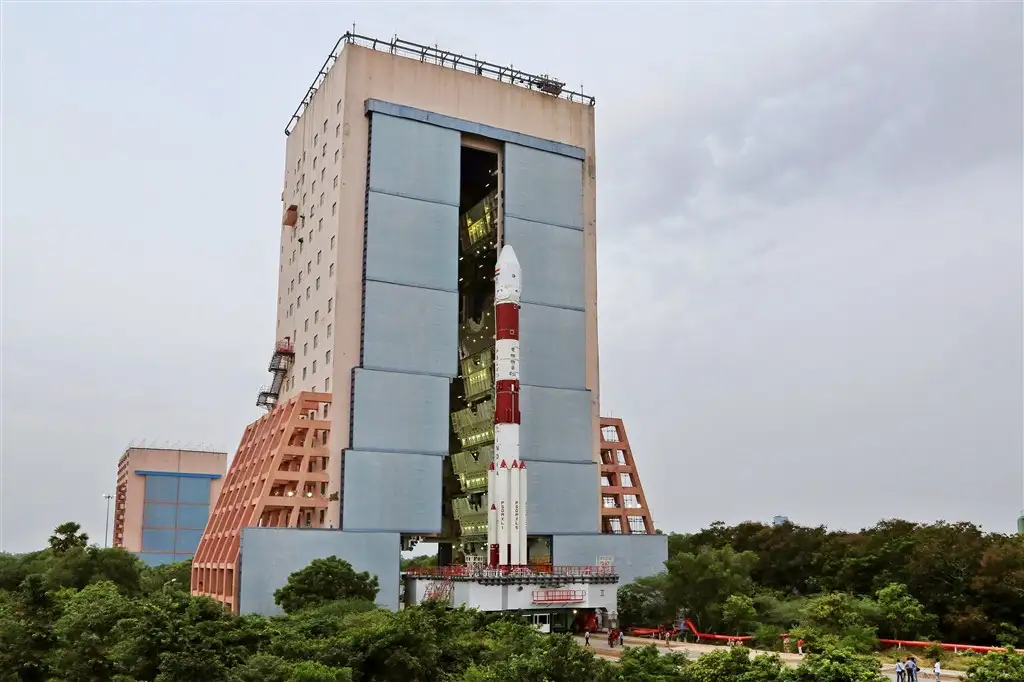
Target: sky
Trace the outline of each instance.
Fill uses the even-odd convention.
[[[98,541],[104,536],[105,493],[113,492],[117,459],[130,442],[201,444],[233,452],[246,424],[260,416],[255,404],[273,338],[285,124],[340,34],[353,27],[370,36],[404,38],[558,77],[597,97],[599,304],[602,412],[624,419],[655,524],[666,531],[692,532],[718,519],[730,523],[785,515],[798,523],[856,530],[884,519],[972,521],[993,532],[1012,532],[1024,501],[1024,337],[1022,3],[437,3],[2,3],[2,100],[2,269],[0,550],[23,551],[41,547],[55,524],[74,518]]]

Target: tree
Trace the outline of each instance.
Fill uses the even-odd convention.
[[[666,599],[667,575],[663,573],[655,576],[640,578],[620,588],[617,593],[619,623],[624,627],[639,626],[656,626],[673,620],[676,614],[667,604]]]
[[[880,673],[881,665],[876,658],[857,654],[847,649],[827,649],[822,652],[808,654],[799,667],[789,672],[787,678],[793,682],[886,682],[886,677]]]
[[[80,524],[74,522],[68,521],[57,526],[49,539],[49,545],[54,554],[61,555],[74,548],[85,548],[88,544],[88,535],[85,533],[80,533],[81,528]]]
[[[904,639],[920,637],[929,626],[934,622],[933,618],[926,613],[921,603],[908,593],[906,586],[898,583],[892,583],[876,592],[876,596],[878,604],[880,619],[884,633],[894,639]]]
[[[367,572],[356,572],[349,563],[335,556],[313,560],[309,566],[290,575],[285,586],[275,592],[275,602],[288,614],[329,601],[343,599],[359,599],[373,602],[379,590],[378,579]]]
[[[722,625],[722,606],[729,596],[735,594],[748,595],[754,590],[750,574],[757,561],[756,555],[750,552],[738,553],[729,548],[719,549],[702,549],[695,554],[683,553],[670,557],[666,563],[667,575],[666,597],[668,605],[673,611],[682,609],[701,629],[712,631]]]
[[[747,595],[729,595],[722,607],[722,621],[734,634],[742,634],[747,631],[756,623],[757,615],[753,600]]]
[[[1024,679],[1024,654],[1011,651],[1005,652],[991,652],[970,664],[964,682],[1019,682]]]

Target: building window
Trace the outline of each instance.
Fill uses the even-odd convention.
[[[638,500],[638,496],[633,494],[627,494],[623,496],[623,506],[626,508],[640,508],[641,506]]]
[[[339,181],[339,176],[335,175],[333,181],[333,188],[337,189]]]
[[[330,339],[332,332],[332,325],[328,323],[326,330],[326,337]]]
[[[325,379],[325,392],[330,392],[330,379],[329,377]]]
[[[319,220],[318,218],[318,232],[322,230],[323,222],[321,217]]]
[[[328,121],[326,118],[323,124],[323,132],[326,132],[328,125]]]
[[[321,205],[321,207],[324,203],[324,193],[321,193],[319,197],[319,205]]]
[[[307,368],[303,366],[302,375],[303,380],[305,380],[307,377]]]
[[[603,496],[602,501],[603,499],[603,508],[617,508],[618,506],[614,497],[612,496]]]
[[[326,169],[325,168],[321,168],[321,172],[320,177],[321,181],[323,181],[325,177],[325,173]]]
[[[288,311],[288,315],[291,316],[293,313],[293,305],[291,304],[290,303]]]
[[[298,297],[296,300],[296,309],[302,308],[301,307],[301,297]]]
[[[313,346],[315,350],[318,346],[318,335],[314,335],[313,340]]]
[[[316,206],[311,204],[310,209],[310,215],[311,217],[315,216],[316,212]]]
[[[327,312],[331,312],[333,308],[333,298],[330,298],[328,301]]]
[[[610,480],[608,476],[602,476],[601,479],[601,485],[604,487],[610,487],[611,485]]]
[[[322,156],[326,156],[327,149],[327,145],[325,143],[322,148]]]
[[[316,181],[314,180],[311,185],[311,191],[315,193],[316,189]]]
[[[613,534],[622,534],[622,530],[621,521],[619,518],[610,518],[606,519],[608,526],[609,531]]]
[[[336,150],[334,154],[334,162],[337,163],[339,159],[339,150]]]
[[[317,362],[315,359],[312,363],[312,374],[315,375],[317,370]]]
[[[329,276],[333,276],[334,274],[334,265],[332,262],[329,267]]]
[[[631,479],[631,475],[628,473],[620,473],[620,483],[621,487],[634,487]]]
[[[333,249],[335,248],[335,242],[336,244],[335,238],[336,240],[335,236],[332,236],[330,240],[330,248]]]
[[[318,134],[316,134],[314,135],[313,146],[316,146],[318,143]]]
[[[306,356],[308,353],[308,343],[304,343],[303,346],[303,356]]]
[[[616,458],[618,465],[627,465],[626,461],[624,451],[620,449],[621,450],[616,450]]]
[[[332,216],[336,215],[337,206],[337,202],[333,202],[331,210],[331,214]]]
[[[341,125],[340,123],[336,125],[335,134],[336,137],[340,137]]]
[[[300,270],[298,273],[298,284],[300,284],[301,286],[303,276],[303,272]],[[294,289],[294,284],[292,288]]]
[[[647,534],[643,516],[629,516],[628,521],[631,534]]]
[[[311,273],[312,265],[312,261],[308,261],[307,264],[307,274]]]
[[[330,364],[331,362],[332,353],[331,350],[327,350],[325,354],[325,364]]]
[[[318,159],[319,158],[314,156],[313,159],[312,164],[312,168],[315,170],[317,167],[317,163]]]
[[[322,251],[318,251],[316,258],[317,265],[318,264],[320,264],[322,256]]]
[[[319,310],[316,310],[314,313],[314,324],[319,322]]]
[[[309,320],[307,317],[304,321],[304,331],[308,331],[309,327]]]
[[[317,277],[315,283],[315,289],[318,290],[320,289],[320,277]]]
[[[311,243],[313,238],[313,234],[314,234],[313,230],[310,230],[308,234],[308,239],[310,242]]]
[[[619,440],[617,429],[615,426],[605,426],[601,428],[602,439],[607,442],[618,442]]]
[[[306,300],[309,300],[311,293],[311,288],[307,286],[305,294]]]
[[[340,98],[337,102],[336,107],[336,113],[340,113],[341,108],[342,104],[342,100]]]

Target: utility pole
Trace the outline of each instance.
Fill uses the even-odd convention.
[[[110,513],[110,505],[113,495],[106,493],[102,496],[106,501],[106,513],[105,517],[104,540],[104,549],[108,546],[109,521]]]

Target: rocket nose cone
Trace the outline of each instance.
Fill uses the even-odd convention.
[[[514,250],[511,245],[505,244],[500,251],[497,263],[499,267],[500,267],[506,264],[511,265],[518,265],[518,260]]]

